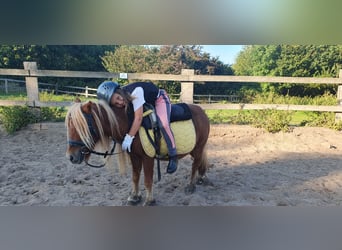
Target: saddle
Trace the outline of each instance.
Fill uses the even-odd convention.
[[[187,104],[183,103],[177,104],[171,104],[171,122],[170,126],[174,136],[178,154],[185,154],[189,152],[194,148],[196,139],[195,131],[194,126],[192,120],[192,115],[190,110]],[[161,133],[156,116],[154,108],[152,105],[144,105],[144,115],[143,119],[142,126],[139,130],[139,134],[143,149],[147,155],[151,157],[155,157],[159,159],[167,159],[168,152],[166,143]]]

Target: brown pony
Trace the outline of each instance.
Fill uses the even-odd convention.
[[[110,107],[104,102],[100,101],[97,103],[88,101],[84,103],[74,103],[70,108],[66,116],[65,122],[67,129],[68,144],[66,155],[73,164],[79,164],[84,161],[87,162],[96,144],[100,144],[104,149],[107,153],[111,138],[117,143],[122,143],[123,139],[129,128],[129,124],[128,117],[124,109],[120,108]],[[208,165],[206,154],[206,144],[208,139],[210,126],[208,118],[205,113],[199,106],[195,105],[189,104],[196,136],[195,145],[191,151],[178,156],[179,159],[190,153],[193,159],[190,182],[184,191],[189,194],[194,192],[197,184],[211,184],[205,175]],[[132,177],[133,185],[132,190],[128,199],[129,204],[134,205],[138,204],[142,199],[139,189],[139,180],[142,168],[144,172],[144,183],[146,190],[146,196],[144,205],[154,205],[155,201],[152,190],[155,158],[148,156],[143,150],[139,136],[136,135],[129,154],[132,166]],[[119,167],[125,166],[128,164],[119,164]]]

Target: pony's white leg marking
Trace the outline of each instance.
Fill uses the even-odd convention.
[[[152,206],[156,204],[156,202],[154,198],[153,197],[153,190],[152,187],[150,192],[147,188],[146,193],[146,197],[145,201],[144,206]]]
[[[141,202],[142,198],[141,194],[139,193],[139,189],[138,184],[136,185],[133,181],[132,190],[127,200],[130,205],[136,205]]]

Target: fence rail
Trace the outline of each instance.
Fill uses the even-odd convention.
[[[91,88],[87,86],[83,87],[71,86],[58,86],[58,83],[54,84],[41,82],[38,82],[38,89],[40,92],[44,91],[49,92],[53,92],[57,94],[77,95],[87,97],[96,97],[97,88]],[[3,93],[7,94],[16,93],[26,93],[26,80],[18,80],[7,78],[0,78],[0,94]],[[235,103],[237,103],[240,101],[240,97],[237,95],[215,95],[211,94],[203,95],[197,95],[193,95],[194,99],[194,103],[200,104],[207,103],[218,103],[224,101]],[[169,94],[169,95],[173,102],[180,102],[180,94]],[[3,105],[9,106],[11,102],[7,101],[6,100],[6,104],[0,100],[0,104],[3,103]],[[28,102],[16,102],[19,103],[25,103],[26,106]],[[11,103],[16,103],[15,101]]]
[[[221,75],[190,75],[182,74],[184,75],[160,74],[138,73],[116,73],[102,72],[80,71],[49,70],[36,70],[32,69],[28,70],[16,69],[0,69],[0,75],[17,76],[42,77],[59,77],[92,78],[102,78],[106,79],[115,78],[124,78],[130,80],[162,80],[169,81],[192,82],[258,82],[279,83],[283,83],[324,84],[342,84],[342,78],[322,77],[323,78],[311,77],[283,77],[261,76],[243,76]]]
[[[100,72],[78,71],[48,70],[38,70],[35,62],[24,62],[24,69],[0,69],[0,75],[13,76],[23,76],[25,77],[28,100],[27,102],[7,101],[0,101],[0,105],[27,105],[36,107],[51,106],[69,106],[69,102],[44,103],[39,101],[38,92],[38,77],[66,77],[89,78],[100,78],[104,79],[117,78],[124,78],[130,80],[153,80],[180,81],[181,85],[180,101],[194,103],[193,86],[194,82],[255,82],[309,84],[333,84],[338,85],[337,99],[336,106],[301,105],[271,104],[199,104],[205,109],[266,109],[289,110],[322,111],[335,112],[337,121],[342,119],[342,69],[339,73],[339,77],[335,78],[329,77],[322,78],[306,77],[279,77],[257,76],[235,76],[195,75],[193,70],[186,69],[179,75],[157,74],[133,73],[116,73]],[[92,94],[88,90],[88,95]]]

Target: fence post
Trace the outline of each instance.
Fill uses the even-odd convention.
[[[340,83],[338,86],[337,93],[337,97],[338,105],[342,106],[342,86]],[[342,119],[342,113],[340,113],[336,112],[335,115],[335,122],[341,121]],[[340,69],[339,72],[339,78],[342,78],[342,69]]]
[[[5,93],[8,94],[8,79],[5,79]]]
[[[193,103],[194,84],[194,82],[181,82],[181,90],[180,101],[183,102],[189,103]],[[182,69],[181,71],[181,75],[194,75],[194,69]]]
[[[38,82],[38,81],[37,77],[25,77],[27,94],[28,98],[28,101],[33,103],[33,106],[35,106],[35,101],[39,101]],[[24,66],[24,69],[29,70],[37,70],[37,63],[35,62],[23,62]]]
[[[55,94],[58,94],[59,90],[58,92],[58,82],[56,82],[55,87]]]
[[[88,86],[86,86],[85,89],[85,95],[87,99],[88,97]]]

